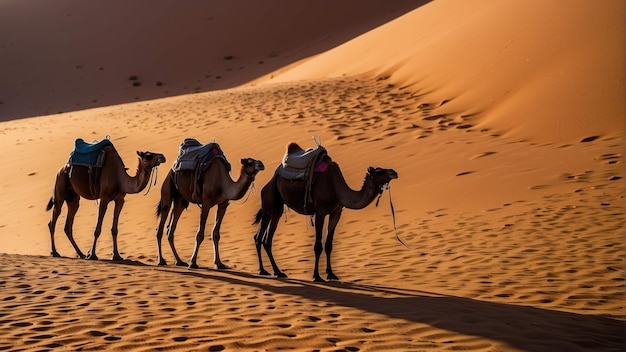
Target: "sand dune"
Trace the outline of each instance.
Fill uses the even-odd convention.
[[[442,113],[465,112],[482,116],[481,125],[519,136],[552,141],[568,141],[574,138],[584,138],[588,133],[604,134],[623,129],[624,63],[623,24],[624,4],[618,1],[608,1],[598,4],[585,1],[556,1],[536,6],[514,1],[491,2],[487,1],[458,2],[453,0],[432,2],[348,43],[273,77],[270,81],[286,81],[367,73],[380,77],[389,77],[394,83],[433,97],[435,101],[450,100]]]
[[[5,201],[0,203],[0,350],[276,350],[281,349],[338,351],[409,350],[543,351],[618,351],[624,347],[624,255],[623,81],[622,2],[552,2],[540,8],[527,3],[438,0],[407,13],[377,27],[370,19],[350,27],[363,29],[352,40],[331,49],[326,42],[309,41],[308,57],[240,87],[0,122],[0,146],[4,159],[0,188]],[[380,203],[361,210],[345,210],[334,240],[333,265],[340,282],[310,283],[313,266],[313,230],[308,219],[291,211],[280,222],[274,242],[274,256],[290,280],[259,277],[251,220],[261,204],[259,192],[281,160],[289,140],[313,148],[312,136],[319,136],[352,188],[359,189],[368,166],[393,167],[400,175],[381,196]],[[218,142],[233,165],[233,178],[238,176],[238,159],[251,156],[266,163],[248,197],[231,203],[222,226],[221,258],[232,270],[214,271],[211,240],[203,242],[198,260],[201,270],[156,265],[155,212],[161,182],[185,137]],[[137,150],[163,152],[168,159],[148,194],[127,195],[118,239],[124,262],[111,262],[110,212],[99,240],[97,262],[78,259],[63,233],[64,211],[56,230],[57,249],[65,258],[50,258],[49,214],[44,211],[57,170],[66,162],[75,138],[100,139],[108,134],[133,175]],[[200,209],[193,205],[183,213],[176,235],[177,249],[186,261],[192,253]],[[73,229],[82,250],[90,248],[97,209],[94,202],[83,200]],[[395,240],[391,201],[399,235],[408,249]],[[174,258],[164,242],[164,255],[171,264]],[[246,70],[238,79],[253,79]]]

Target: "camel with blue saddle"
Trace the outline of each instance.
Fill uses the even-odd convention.
[[[163,183],[161,190],[161,198],[157,206],[156,216],[160,218],[156,234],[159,266],[168,264],[162,253],[161,246],[164,229],[168,216],[171,213],[167,231],[167,238],[176,261],[177,266],[187,266],[198,269],[197,260],[200,246],[204,240],[206,223],[210,209],[217,205],[217,209],[212,234],[212,238],[214,253],[214,263],[219,270],[228,268],[221,260],[219,252],[220,230],[223,219],[231,200],[237,200],[243,198],[258,173],[265,168],[261,161],[250,158],[241,159],[241,170],[238,178],[235,182],[230,176],[231,166],[219,145],[215,143],[202,144],[195,139],[188,138],[181,143],[177,159]],[[183,211],[188,207],[189,203],[197,204],[200,208],[200,219],[196,237],[194,251],[188,264],[181,259],[176,250],[174,238],[177,224]]]
[[[272,254],[272,242],[279,220],[282,216],[285,205],[301,214],[314,216],[315,236],[314,252],[315,257],[313,281],[325,281],[319,274],[319,262],[321,254],[325,249],[327,280],[339,280],[332,270],[331,257],[335,230],[341,216],[343,208],[363,209],[382,193],[383,189],[393,179],[399,178],[397,172],[392,169],[369,167],[360,191],[351,189],[346,182],[338,164],[332,161],[325,148],[318,144],[316,149],[303,150],[297,143],[290,143],[282,162],[276,170],[272,178],[261,190],[261,208],[256,215],[254,224],[259,224],[259,228],[254,237],[259,265],[259,274],[270,275],[264,268],[261,249],[263,247],[273,268],[275,276],[283,278],[288,277],[278,267]],[[325,245],[322,247],[323,228],[326,216],[329,216]]]
[[[91,200],[99,200],[98,217],[91,249],[87,255],[87,259],[97,260],[96,244],[101,232],[102,224],[108,205],[112,200],[115,204],[111,231],[113,242],[113,260],[123,260],[118,251],[117,238],[119,217],[123,207],[126,194],[138,193],[145,189],[151,178],[152,172],[157,170],[158,166],[166,161],[165,156],[159,153],[136,151],[139,158],[135,176],[128,175],[124,163],[109,138],[89,143],[81,139],[76,139],[68,161],[57,174],[53,194],[48,203],[46,210],[53,210],[51,218],[48,224],[51,238],[51,255],[55,257],[61,256],[56,249],[54,236],[56,224],[64,202],[68,208],[64,230],[67,237],[80,258],[85,258],[85,254],[80,250],[73,237],[73,223],[79,207],[80,197]]]

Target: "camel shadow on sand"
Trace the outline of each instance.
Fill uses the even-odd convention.
[[[436,294],[424,291],[400,289],[389,287],[334,281],[321,284],[298,280],[260,279],[261,277],[243,272],[210,270],[192,271],[180,271],[168,268],[163,268],[159,270],[205,279],[221,281],[228,284],[252,287],[278,294],[295,296],[353,308],[411,322],[420,323],[466,335],[481,336],[487,339],[500,341],[514,348],[529,351],[552,351],[556,350],[579,351],[589,350],[600,351],[623,351],[625,346],[626,325],[624,321],[597,315],[586,315],[519,305],[484,301],[456,296]]]

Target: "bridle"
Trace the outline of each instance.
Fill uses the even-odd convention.
[[[160,162],[158,162],[147,171],[150,172],[150,178],[148,184],[148,188],[146,192],[145,191],[144,196],[147,196],[149,193],[153,184],[152,180],[154,179],[154,185],[158,184],[157,183],[158,177],[158,167],[160,164]],[[151,160],[155,156],[152,154],[150,154],[150,157],[145,159],[147,160]],[[142,165],[143,167],[143,163],[142,161]]]

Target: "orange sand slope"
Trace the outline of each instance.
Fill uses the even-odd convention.
[[[620,1],[604,1],[599,3],[582,0],[559,0],[541,4],[528,4],[522,1],[471,1],[439,0],[428,4],[402,17],[277,76],[273,74],[273,81],[282,81],[370,73],[380,77],[390,76],[394,82],[423,94],[451,100],[440,113],[457,113],[461,111],[481,116],[481,126],[494,127],[549,141],[583,137],[587,133],[603,133],[623,129],[624,103],[624,48],[623,33],[624,3]]]
[[[582,1],[551,2],[540,7],[531,3],[436,0],[380,26],[364,26],[362,35],[332,49],[310,43],[309,57],[238,88],[0,122],[0,148],[4,156],[0,185],[4,201],[0,203],[0,349],[5,350],[233,350],[322,350],[327,351],[414,350],[537,351],[571,350],[616,351],[624,347],[625,216],[624,211],[623,2],[613,0],[592,5]],[[341,282],[310,284],[313,266],[313,230],[307,218],[288,211],[280,222],[274,242],[274,256],[290,281],[259,277],[252,220],[260,205],[260,189],[271,177],[290,140],[310,148],[318,135],[353,189],[360,189],[368,166],[393,167],[399,174],[377,204],[358,211],[345,209],[334,238],[333,267]],[[239,158],[253,157],[266,163],[248,197],[231,203],[221,229],[220,254],[229,271],[215,271],[209,235],[199,251],[199,270],[156,265],[155,212],[161,182],[185,137],[218,142],[233,165],[233,179],[239,175]],[[137,150],[161,152],[169,159],[148,194],[128,195],[118,228],[122,262],[111,262],[110,209],[96,250],[101,261],[78,260],[63,233],[65,210],[56,229],[57,250],[67,258],[51,258],[46,207],[57,170],[66,162],[75,138],[99,139],[109,135],[133,176]],[[177,249],[186,261],[192,253],[200,209],[193,205],[183,213],[176,234]],[[97,210],[94,202],[83,200],[74,225],[75,238],[84,252],[91,246]],[[396,241],[391,208],[393,202],[398,234],[410,249]],[[170,265],[174,259],[165,241],[163,250]]]

